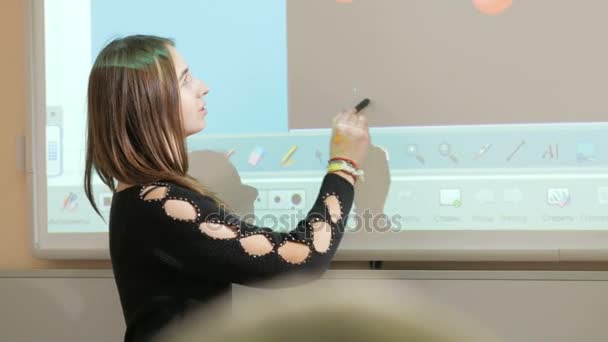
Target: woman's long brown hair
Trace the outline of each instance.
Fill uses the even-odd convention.
[[[178,81],[174,65],[168,47],[175,45],[171,39],[144,35],[135,35],[111,41],[98,55],[89,76],[87,101],[88,111],[85,173],[84,178],[85,193],[96,212],[101,216],[94,199],[92,183],[93,170],[112,191],[116,192],[115,180],[132,185],[142,185],[161,180],[173,182],[207,196],[221,203],[215,195],[187,173],[188,165],[186,138],[182,121]]]

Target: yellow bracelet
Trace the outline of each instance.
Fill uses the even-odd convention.
[[[341,161],[333,161],[328,164],[327,171],[330,172],[343,171],[351,175],[356,179],[360,179],[362,182],[364,178],[364,174],[363,170],[353,168],[352,166],[345,162]]]

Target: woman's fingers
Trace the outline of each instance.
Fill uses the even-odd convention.
[[[368,120],[366,115],[359,115],[361,114],[357,115],[357,121],[358,125],[362,126],[364,127],[368,125]]]
[[[334,125],[336,124],[344,121],[344,117],[346,113],[343,111],[341,112],[340,112],[335,116],[333,121]]]
[[[360,115],[353,113],[348,113],[347,122],[352,125],[354,125],[354,126],[358,124],[358,116]]]

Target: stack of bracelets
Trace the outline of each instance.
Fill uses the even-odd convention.
[[[353,176],[355,180],[359,180],[364,181],[364,172],[359,167],[357,163],[350,159],[341,157],[334,157],[329,160],[327,170],[329,172],[343,171]]]

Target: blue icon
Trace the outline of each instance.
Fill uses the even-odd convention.
[[[595,144],[591,142],[586,141],[584,142],[579,142],[577,143],[576,154],[576,158],[579,163],[585,162],[592,161],[596,160],[596,157]]]

